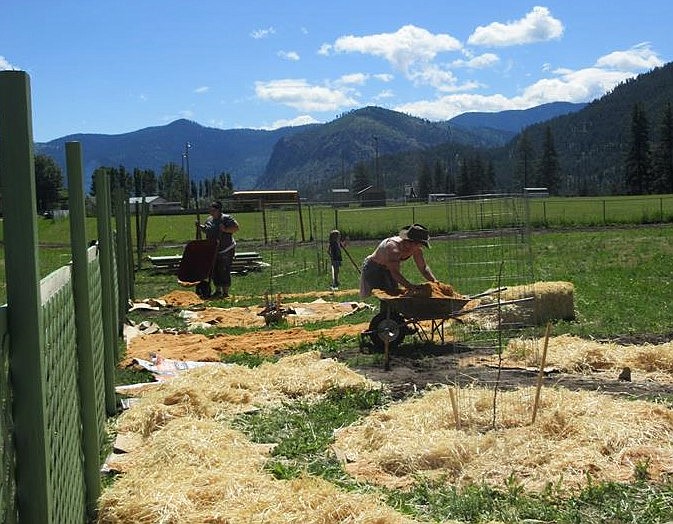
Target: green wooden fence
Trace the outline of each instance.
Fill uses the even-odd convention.
[[[128,239],[115,236],[110,215],[110,180],[96,180],[99,192],[97,245],[89,247],[85,234],[82,157],[81,144],[73,142],[66,144],[72,253],[72,262],[40,280],[38,268],[38,248],[30,90],[29,76],[23,71],[0,71],[0,174],[3,202],[7,303],[0,308],[0,401],[3,405],[0,420],[0,521],[6,523],[66,524],[87,522],[93,518],[100,490],[101,451],[106,440],[106,419],[117,411],[114,387],[114,368],[117,361],[121,323],[129,297],[131,278],[117,262],[117,258],[128,259]]]

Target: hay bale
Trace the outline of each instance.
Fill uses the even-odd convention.
[[[500,323],[504,326],[523,326],[542,325],[551,320],[571,320],[575,318],[574,303],[574,287],[572,283],[566,282],[538,282],[531,284],[509,287],[498,293],[491,294],[479,298],[480,304],[485,305],[524,299],[531,299],[513,304],[504,304],[499,309],[495,307],[479,310],[462,317],[465,322],[475,324],[484,329],[497,329]]]

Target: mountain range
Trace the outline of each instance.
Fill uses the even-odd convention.
[[[191,179],[197,181],[213,177],[225,172],[231,175],[235,189],[302,189],[309,180],[335,178],[353,169],[355,164],[406,151],[419,151],[448,142],[487,148],[503,146],[523,128],[562,115],[582,110],[587,105],[558,102],[519,111],[505,111],[497,113],[465,113],[445,122],[433,122],[390,110],[371,106],[344,113],[329,123],[280,128],[275,130],[235,129],[225,130],[207,127],[192,121],[181,119],[168,124],[117,135],[89,134],[73,134],[44,143],[35,143],[35,152],[49,156],[65,171],[65,142],[77,141],[82,144],[84,167],[88,182],[94,170],[100,166],[151,169],[159,176],[165,164],[171,163],[188,168]]]

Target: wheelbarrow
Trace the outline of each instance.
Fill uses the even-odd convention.
[[[470,296],[433,297],[424,297],[400,295],[394,296],[380,290],[374,290],[372,294],[381,300],[380,311],[372,318],[368,330],[361,332],[360,343],[361,349],[365,344],[365,339],[369,338],[375,352],[383,352],[387,341],[390,350],[400,345],[407,335],[416,334],[423,340],[427,342],[433,342],[437,336],[441,344],[445,343],[444,330],[444,325],[447,320],[456,319],[465,314],[481,309],[489,308],[500,305],[497,303],[480,305],[476,299],[488,295],[497,293],[506,289],[503,287]]]
[[[203,299],[208,299],[211,295],[211,286],[210,282],[211,276],[217,255],[218,244],[216,240],[201,239],[188,242],[185,247],[178,271],[177,278],[181,285],[186,286],[196,286],[195,290],[198,296]]]

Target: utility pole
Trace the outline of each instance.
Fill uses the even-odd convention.
[[[373,139],[375,144],[375,177],[376,185],[377,189],[381,189],[381,186],[379,172],[379,158],[378,141],[378,137],[373,135]]]
[[[185,151],[183,155],[184,161],[185,159],[186,171],[186,207],[188,210],[190,206],[191,184],[190,176],[189,157],[189,150],[191,146],[190,142],[185,142]]]

